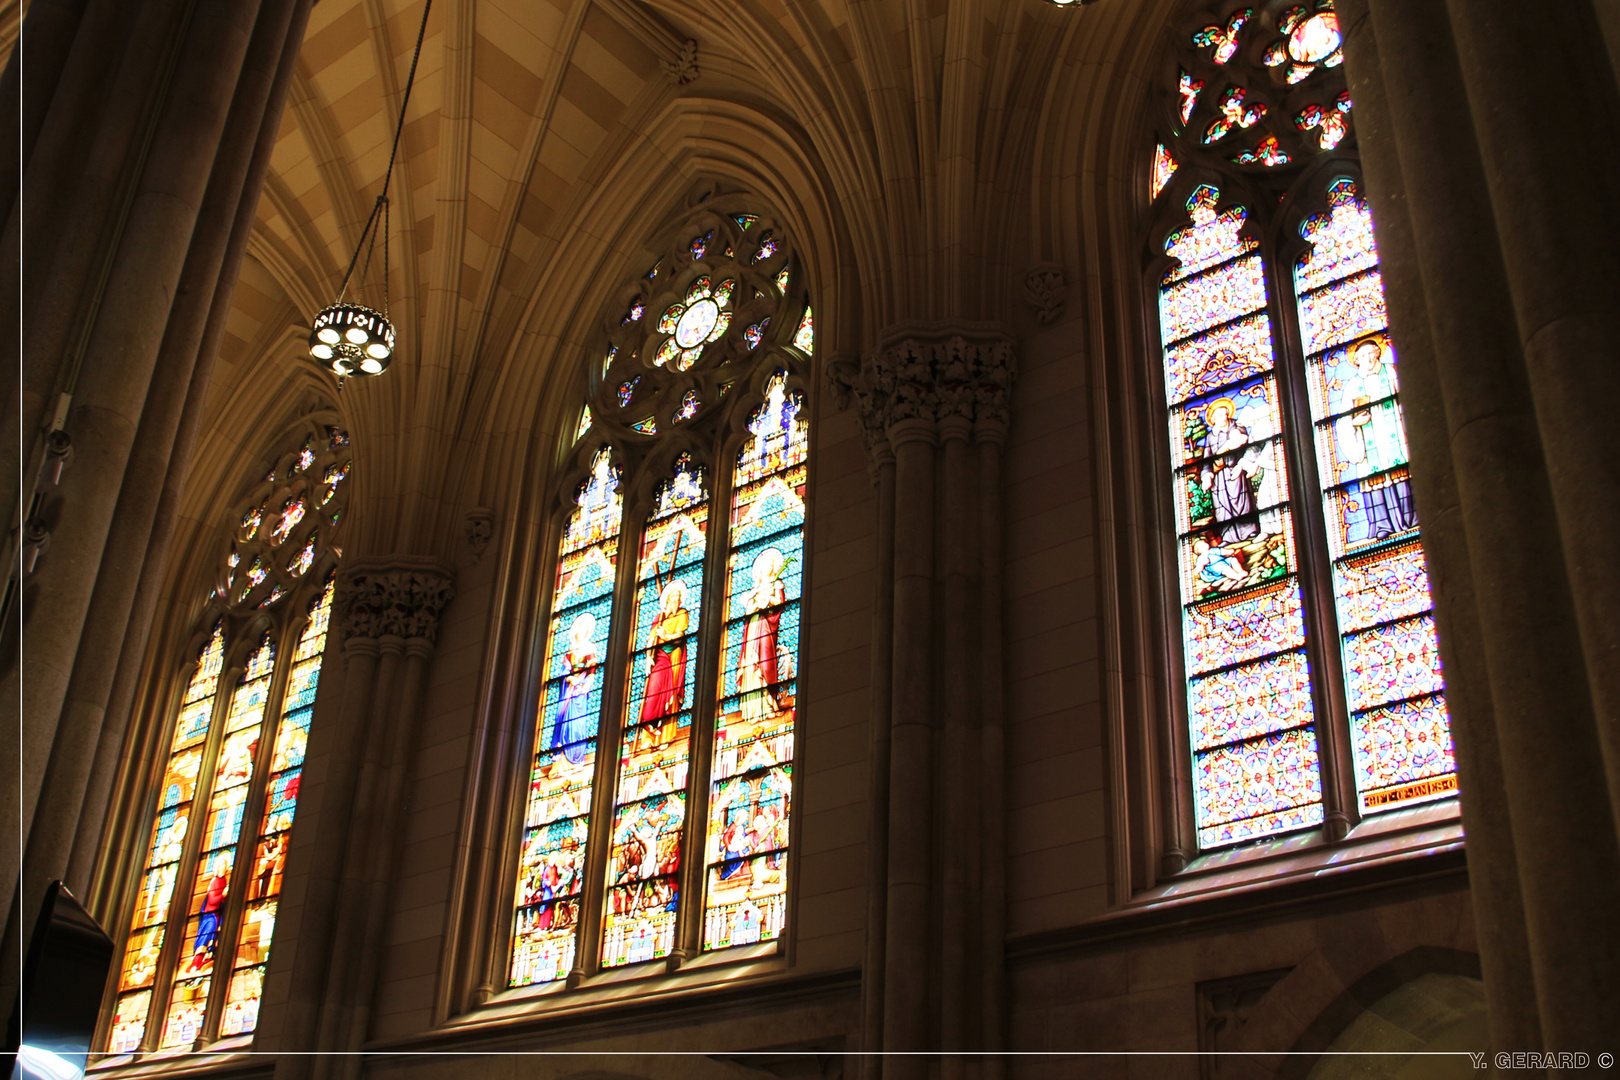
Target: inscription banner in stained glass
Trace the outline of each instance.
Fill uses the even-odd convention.
[[[1364,810],[1386,809],[1398,805],[1410,805],[1451,794],[1456,791],[1455,756],[1444,699],[1441,694],[1413,701],[1407,701],[1357,714],[1351,721],[1359,788]]]

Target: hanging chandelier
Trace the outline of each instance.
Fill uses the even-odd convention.
[[[396,342],[395,330],[388,317],[389,281],[389,188],[432,1],[427,0],[403,96],[395,135],[382,189],[360,236],[335,301],[316,314],[308,340],[310,357],[338,375],[339,389],[346,378],[381,375],[390,365]],[[382,237],[384,251],[382,260],[383,294],[381,311],[344,299],[357,264],[361,265],[360,282],[365,283],[379,232]],[[360,264],[361,252],[365,252],[365,262]]]

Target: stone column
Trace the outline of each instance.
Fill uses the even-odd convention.
[[[1401,345],[1401,388],[1405,423],[1413,451],[1413,481],[1422,514],[1424,541],[1444,669],[1448,672],[1447,698],[1458,765],[1462,813],[1467,836],[1470,884],[1495,1049],[1541,1046],[1541,1038],[1518,877],[1519,871],[1496,731],[1479,613],[1475,598],[1467,533],[1462,514],[1422,281],[1381,68],[1381,52],[1366,15],[1367,0],[1340,0],[1351,29],[1347,73],[1359,114],[1357,130],[1369,195],[1374,203],[1392,328]],[[1396,47],[1405,51],[1425,44],[1422,36]]]
[[[296,49],[285,49],[296,7],[307,13],[308,0],[267,0],[250,46],[227,129],[198,220],[107,539],[107,549],[92,595],[25,854],[22,896],[42,895],[50,880],[65,876],[99,741],[110,689],[122,652],[145,653],[144,635],[128,636],[131,606],[144,569],[163,566],[163,549],[150,546],[156,503],[152,493],[161,490],[193,376],[201,369],[204,381],[211,356],[204,360],[198,352],[211,309],[227,305],[230,289],[221,276],[232,238],[239,236],[244,249],[259,195],[249,168],[258,157],[261,176],[280,121],[273,93],[281,70],[289,76]]]
[[[1620,528],[1620,457],[1613,450],[1614,404],[1620,397],[1620,252],[1613,240],[1620,232],[1620,94],[1593,2],[1529,5],[1503,0],[1446,0],[1490,207],[1537,420],[1605,763],[1611,815],[1620,830],[1620,591],[1620,563],[1615,556]]]
[[[454,596],[449,569],[432,559],[397,557],[351,565],[340,577],[336,614],[344,631],[346,651],[369,660],[347,672],[339,744],[324,786],[338,795],[337,803],[322,806],[321,817],[332,825],[320,835],[335,838],[318,846],[298,941],[291,998],[279,1048],[290,1051],[354,1051],[363,1043],[390,907],[389,897],[401,842],[421,701],[442,609]],[[277,1060],[277,1077],[330,1077],[358,1075],[359,1057],[285,1055]],[[351,902],[337,904],[340,892]]]
[[[999,452],[970,442],[976,434],[998,443],[1013,371],[1011,340],[997,325],[958,323],[903,323],[892,328],[858,367],[845,360],[830,371],[843,403],[858,395],[879,495],[879,590],[874,641],[891,643],[873,685],[888,688],[887,710],[875,710],[874,757],[887,750],[887,795],[874,779],[871,830],[884,836],[887,849],[871,852],[873,889],[884,886],[883,902],[870,904],[868,940],[863,1048],[977,1051],[1000,1039],[1000,977],[1005,920],[999,860],[1003,786],[980,767],[986,751],[1000,761],[1000,578],[987,584],[984,549],[999,555]],[[901,1078],[928,1076],[931,1064],[922,1056],[873,1059],[868,1075]],[[945,1075],[961,1073],[964,1058],[943,1060]]]
[[[1595,711],[1590,638],[1581,634],[1572,548],[1555,494],[1558,467],[1545,456],[1550,427],[1528,371],[1505,256],[1510,249],[1494,224],[1487,165],[1470,121],[1462,74],[1442,0],[1402,3],[1352,0],[1343,8],[1370,192],[1385,252],[1392,319],[1402,342],[1402,384],[1432,573],[1445,662],[1456,686],[1453,711],[1471,862],[1495,1039],[1505,1050],[1540,1043],[1553,1050],[1589,1050],[1619,1024],[1618,936],[1605,898],[1620,887],[1620,863]]]

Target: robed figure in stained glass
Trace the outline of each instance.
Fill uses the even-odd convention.
[[[1246,428],[1236,422],[1234,405],[1226,399],[1218,399],[1208,405],[1205,413],[1208,425],[1207,446],[1217,456],[1202,470],[1201,481],[1212,497],[1215,523],[1220,526],[1220,538],[1227,543],[1249,540],[1259,534],[1260,526],[1254,516],[1257,510],[1254,486],[1257,468],[1253,452],[1249,449],[1249,434]]]
[[[219,933],[221,910],[226,895],[227,878],[222,867],[212,877],[199,909],[199,919],[191,964],[194,970],[200,970],[206,967],[211,959]]]
[[[778,678],[777,637],[781,615],[780,605],[785,601],[785,588],[781,580],[784,564],[783,554],[775,548],[766,548],[753,562],[750,574],[755,585],[743,603],[748,614],[745,626],[736,686],[741,695],[739,706],[744,720],[758,722],[774,717],[777,709],[768,689]]]
[[[594,733],[594,714],[589,706],[590,684],[597,665],[596,619],[589,611],[576,617],[569,630],[569,647],[563,658],[568,666],[557,717],[547,749],[561,750],[572,765],[582,765],[586,760],[589,750],[585,743]]]
[[[661,745],[674,738],[674,715],[679,712],[684,701],[686,649],[684,639],[690,619],[686,604],[686,584],[679,579],[665,585],[660,595],[660,607],[651,627],[652,649],[640,721],[646,723],[662,718],[669,718],[658,740]]]

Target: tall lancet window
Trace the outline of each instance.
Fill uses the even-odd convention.
[[[515,905],[507,982],[512,987],[567,985],[603,972],[658,961],[660,968],[734,946],[774,950],[788,922],[787,897],[809,430],[805,388],[814,347],[814,321],[784,229],[737,195],[713,193],[666,232],[659,255],[612,301],[600,350],[588,359],[586,403],[567,426],[573,443],[564,472],[555,565],[535,694],[533,749],[515,861]]]
[[[1177,40],[1175,78],[1162,97],[1161,139],[1148,162],[1148,194],[1157,211],[1153,243],[1182,633],[1181,652],[1197,846],[1206,850],[1335,821],[1341,831],[1366,815],[1451,795],[1457,785],[1420,530],[1407,472],[1395,344],[1389,337],[1373,222],[1361,192],[1337,20],[1331,0],[1305,4],[1240,5],[1209,12]]]
[[[231,518],[232,540],[221,561],[187,662],[169,692],[160,687],[152,698],[176,703],[162,718],[164,759],[154,764],[150,811],[126,908],[123,961],[116,970],[102,1043],[108,1055],[134,1054],[245,1042],[255,1030],[326,641],[351,460],[348,435],[338,427],[310,425],[297,436],[250,491]]]

